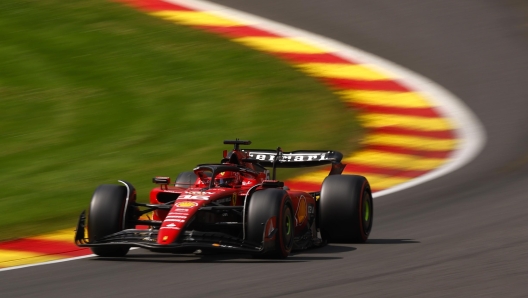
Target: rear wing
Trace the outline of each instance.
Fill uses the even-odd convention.
[[[343,156],[341,152],[334,151],[303,150],[288,152],[279,151],[279,155],[277,159],[276,157],[278,150],[260,149],[244,149],[242,151],[247,153],[252,160],[265,167],[287,168],[310,167],[332,164],[332,169],[330,174],[341,174],[345,166],[341,162]]]

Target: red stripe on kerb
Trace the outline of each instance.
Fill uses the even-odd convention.
[[[194,11],[194,10],[186,7],[174,4],[169,3],[159,0],[115,0],[113,1],[124,3],[133,6],[142,10],[152,11],[171,10],[175,10]]]
[[[444,159],[449,158],[453,151],[449,150],[450,151],[434,151],[426,150],[414,149],[403,147],[394,146],[374,145],[368,145],[364,147],[364,150],[371,150],[378,151],[386,153],[409,155],[421,157],[426,158],[431,158]]]
[[[220,34],[226,36],[230,38],[251,37],[278,37],[280,36],[273,33],[248,26],[196,26],[196,27],[213,33]]]
[[[361,110],[360,113],[363,112],[380,114],[401,115],[418,117],[431,118],[442,118],[437,111],[433,108],[409,108],[395,107],[375,105],[364,104],[356,103],[346,103],[350,106],[356,109]]]
[[[379,134],[388,134],[408,136],[423,137],[433,138],[438,139],[456,139],[454,130],[432,131],[415,130],[394,126],[387,126],[385,127],[373,128],[369,130],[369,135],[374,133]]]
[[[374,193],[382,190],[384,189],[380,189],[372,187],[372,184],[371,186],[371,192]]]
[[[357,64],[349,60],[344,59],[340,57],[330,53],[307,54],[299,53],[273,53],[277,56],[292,63],[340,63]]]
[[[328,78],[321,79],[327,84],[335,88],[342,89],[355,89],[359,90],[380,91],[410,92],[410,90],[404,86],[395,81],[391,80],[354,80],[350,79]]]
[[[78,248],[75,244],[66,242],[57,241],[53,241],[34,239],[17,239],[19,240],[14,240],[0,243],[0,249],[8,250],[21,251],[46,254],[57,254],[69,256],[80,256],[84,255],[91,254],[90,250],[87,248]]]

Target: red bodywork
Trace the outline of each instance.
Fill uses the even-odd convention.
[[[205,169],[199,166],[194,171],[198,177],[194,183],[187,188],[165,185],[153,189],[150,193],[150,204],[162,204],[177,199],[170,210],[157,209],[153,213],[153,220],[158,220],[163,222],[160,228],[156,242],[161,245],[174,243],[182,231],[186,230],[190,221],[200,208],[213,204],[219,204],[225,206],[243,206],[249,190],[257,191],[263,189],[265,186],[255,186],[263,183],[268,177],[267,172],[258,170],[252,163],[244,163],[236,164],[228,162],[235,160],[239,161],[251,158],[247,152],[234,150],[228,161],[221,165],[246,168],[254,171],[241,173],[238,180],[232,187],[224,187],[206,188],[214,177],[207,176]],[[314,214],[316,201],[313,196],[305,192],[287,190],[293,204],[296,235],[307,229],[309,214]],[[199,220],[210,224],[226,220],[218,215],[207,213],[208,218],[200,218]]]
[[[221,249],[256,254],[262,254],[279,249],[283,256],[287,255],[291,249],[303,249],[321,244],[322,240],[318,235],[316,216],[320,192],[308,192],[297,190],[291,190],[281,182],[274,180],[276,168],[294,168],[327,165],[331,165],[329,175],[340,174],[345,166],[341,162],[342,154],[336,151],[318,151],[308,150],[284,152],[279,148],[275,150],[250,149],[242,150],[238,146],[251,144],[251,141],[224,141],[224,144],[234,144],[234,149],[230,152],[224,150],[223,159],[219,164],[200,164],[190,172],[182,172],[171,186],[169,177],[156,177],[152,181],[160,186],[151,190],[148,204],[137,202],[135,188],[130,183],[120,180],[127,192],[123,205],[113,205],[115,198],[101,199],[94,195],[96,202],[120,213],[113,215],[112,230],[108,233],[105,225],[98,226],[100,235],[90,238],[85,238],[86,217],[84,212],[80,215],[75,241],[80,247],[109,247],[99,255],[111,255],[121,247],[140,247],[159,252],[192,252],[198,250]],[[106,214],[97,218],[98,222],[103,222],[107,216],[103,207],[98,214]],[[136,225],[147,226],[147,230],[134,228]],[[271,180],[270,173],[265,167],[272,167]],[[152,214],[151,218],[145,219],[143,215]],[[287,240],[288,245],[282,245]]]

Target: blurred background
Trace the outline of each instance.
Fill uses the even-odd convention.
[[[222,144],[223,140],[237,138],[251,140],[254,148],[275,148],[280,145],[286,151],[301,149],[332,149],[347,153],[355,150],[362,131],[353,112],[323,85],[274,58],[216,36],[154,18],[123,5],[105,0],[2,0],[0,4],[0,208],[0,241],[75,226],[77,217],[89,202],[92,192],[99,184],[114,183],[121,178],[136,185],[140,200],[145,201],[152,186],[151,178],[155,176],[176,176],[179,172],[191,169],[198,163],[220,162],[222,150],[231,148]],[[279,172],[281,180],[292,176],[292,171]]]

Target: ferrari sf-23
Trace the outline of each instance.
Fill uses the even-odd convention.
[[[370,187],[366,178],[358,175],[342,175],[345,165],[341,163],[342,154],[336,151],[319,151],[307,150],[284,152],[280,147],[275,150],[241,149],[241,145],[250,145],[251,141],[236,140],[224,140],[224,144],[234,145],[232,150],[224,150],[221,162],[217,164],[200,164],[191,171],[180,173],[172,185],[169,177],[155,177],[152,182],[158,185],[150,191],[150,203],[139,203],[136,198],[136,189],[128,182],[119,179],[120,184],[101,184],[94,192],[87,212],[83,212],[79,219],[75,236],[75,243],[81,247],[90,247],[94,254],[103,257],[124,257],[131,247],[140,247],[154,252],[183,253],[225,251],[277,258],[285,258],[292,252],[331,243],[363,243],[368,239],[373,223],[373,201]],[[289,189],[283,182],[276,180],[276,168],[294,168],[327,165],[329,174],[322,183],[319,191],[306,191]]]

